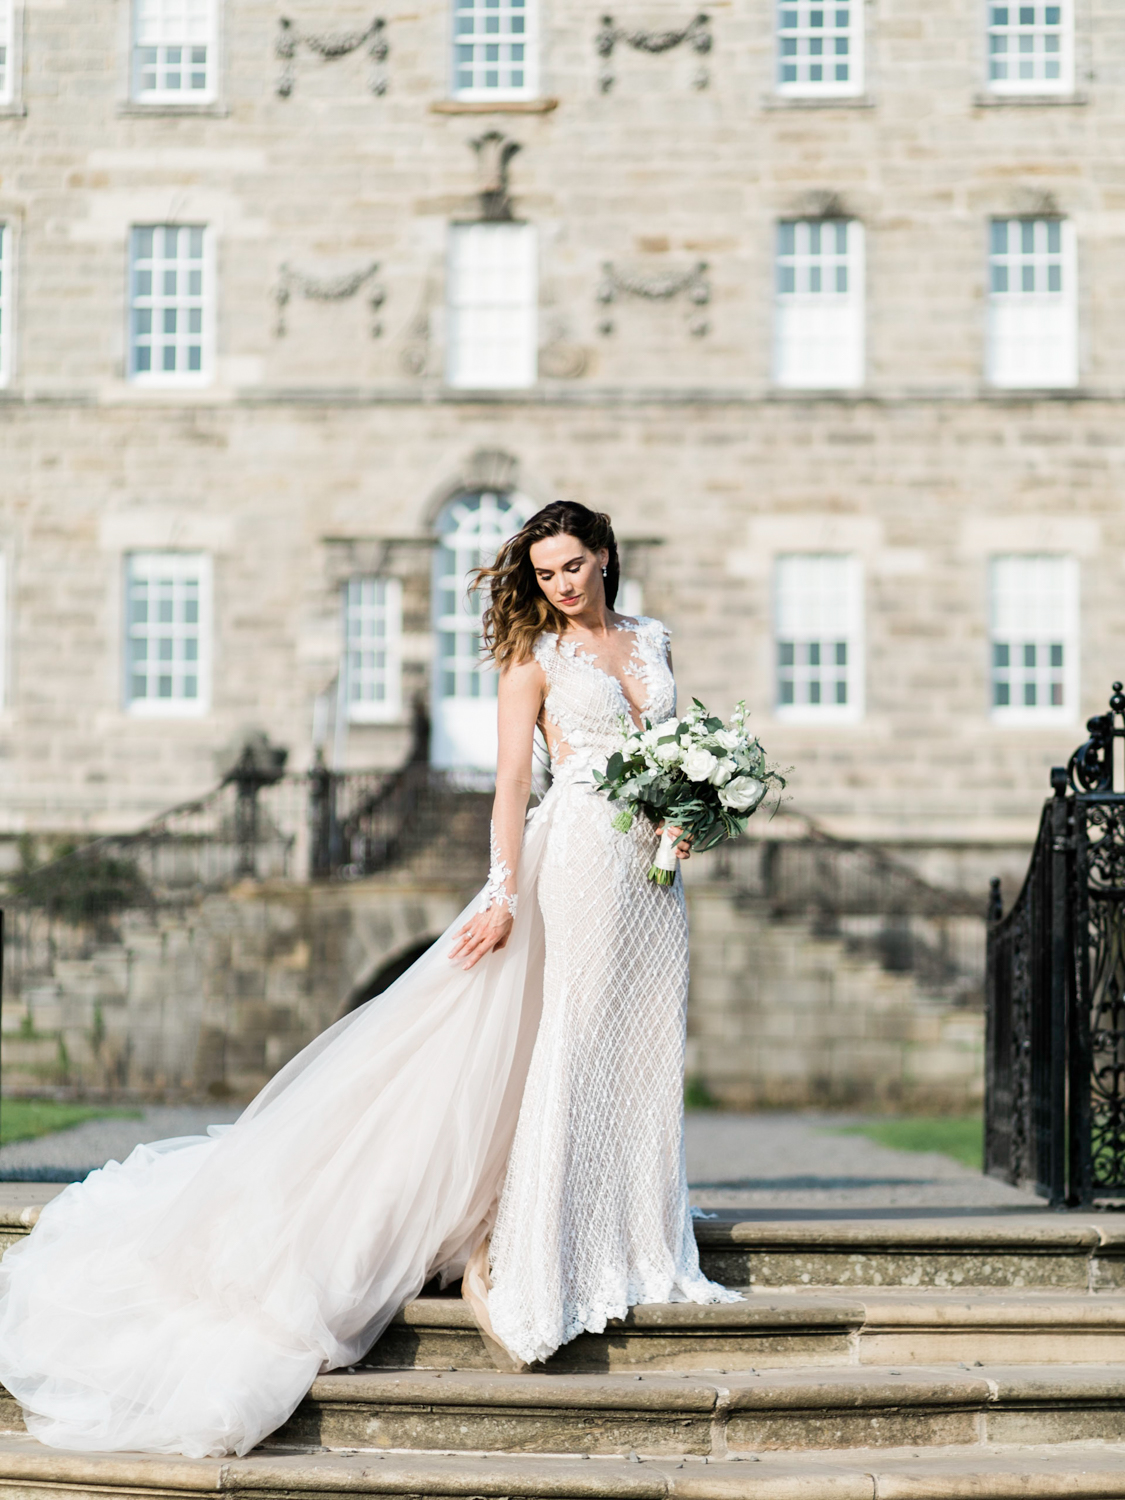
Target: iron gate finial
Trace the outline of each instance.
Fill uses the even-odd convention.
[[[1115,738],[1125,738],[1125,722],[1120,726],[1115,722],[1119,718],[1125,719],[1125,693],[1122,682],[1113,682],[1108,713],[1091,717],[1087,722],[1089,737],[1071,756],[1066,769],[1069,782],[1076,792],[1111,792],[1113,788],[1113,743]]]

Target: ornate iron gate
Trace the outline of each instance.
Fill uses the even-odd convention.
[[[1086,1206],[1096,1199],[1125,1198],[1125,791],[1114,790],[1114,746],[1125,737],[1125,691],[1115,682],[1107,713],[1088,720],[1089,737],[1065,766],[1051,770],[1052,799],[1046,804],[1024,886],[1008,914],[1002,915],[998,881],[993,882],[988,926],[985,1168],[990,1174],[1033,1188],[1056,1205]]]

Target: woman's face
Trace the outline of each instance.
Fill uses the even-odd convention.
[[[588,610],[604,608],[605,595],[602,569],[608,562],[608,550],[591,551],[573,536],[560,535],[535,542],[528,551],[540,587],[548,600],[566,616],[577,616]]]

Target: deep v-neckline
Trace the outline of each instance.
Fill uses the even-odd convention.
[[[592,668],[614,685],[633,729],[644,729],[644,715],[651,705],[653,690],[644,677],[635,678],[646,687],[646,697],[639,707],[634,705],[626,692],[622,680],[614,673],[603,667],[593,655],[583,649],[577,640],[567,643],[561,634],[558,638],[560,648],[566,651],[572,659]],[[632,662],[635,656],[642,659],[640,647],[640,628],[634,629],[624,625],[615,625],[614,629],[620,633],[632,634],[633,642],[628,662]]]

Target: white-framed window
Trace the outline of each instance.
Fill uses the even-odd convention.
[[[213,267],[209,232],[205,226],[134,226],[130,244],[130,376],[138,384],[202,385],[210,379],[213,313]]]
[[[13,238],[11,226],[0,219],[0,387],[7,385],[11,377],[13,354],[12,328],[14,303],[13,286]]]
[[[989,570],[991,714],[998,723],[1033,724],[1073,721],[1078,697],[1078,567],[1076,559],[1064,555],[1030,554],[993,557]]]
[[[777,87],[779,94],[795,96],[842,96],[863,93],[863,0],[777,0]]]
[[[400,718],[402,709],[402,588],[399,579],[367,575],[350,578],[344,587],[345,675],[345,696],[348,720],[354,723],[384,722]]]
[[[617,613],[636,619],[643,616],[644,608],[644,585],[640,579],[622,577],[619,582],[618,594],[614,607]]]
[[[497,747],[496,697],[498,676],[482,654],[481,627],[482,595],[468,592],[473,570],[492,561],[499,546],[532,516],[538,506],[520,493],[483,490],[458,494],[446,505],[437,521],[438,545],[435,550],[432,602],[436,655],[433,685],[431,759],[437,767],[484,770],[495,770]]]
[[[453,0],[453,95],[464,100],[516,100],[534,97],[538,88],[536,17],[537,0]]]
[[[207,713],[210,701],[211,609],[211,560],[207,554],[167,551],[131,553],[126,560],[125,699],[129,713],[147,717],[186,717]]]
[[[12,0],[0,0],[0,107],[12,103],[14,95],[13,65],[14,61],[13,36],[13,7]]]
[[[776,658],[776,712],[778,717],[798,722],[854,722],[863,715],[863,581],[860,560],[851,554],[797,553],[778,556],[775,567],[774,631]]]
[[[1075,386],[1078,381],[1078,353],[1075,237],[1072,224],[1065,219],[994,219],[990,223],[988,337],[987,373],[990,383],[1002,387],[1053,388]]]
[[[452,386],[476,388],[513,388],[534,385],[537,374],[538,314],[537,237],[535,227],[527,224],[483,222],[450,226],[447,320],[448,338],[447,379]]]
[[[207,103],[215,98],[217,55],[217,0],[133,0],[133,59],[132,98],[143,103]]]
[[[1036,0],[1032,3],[1000,3],[990,0],[987,6],[988,51],[988,87],[995,94],[1025,94],[1070,93],[1074,85],[1073,42],[1073,0]]]
[[[863,385],[865,370],[864,290],[864,227],[854,219],[781,221],[777,229],[775,332],[775,380],[779,386],[802,388],[853,388]]]

